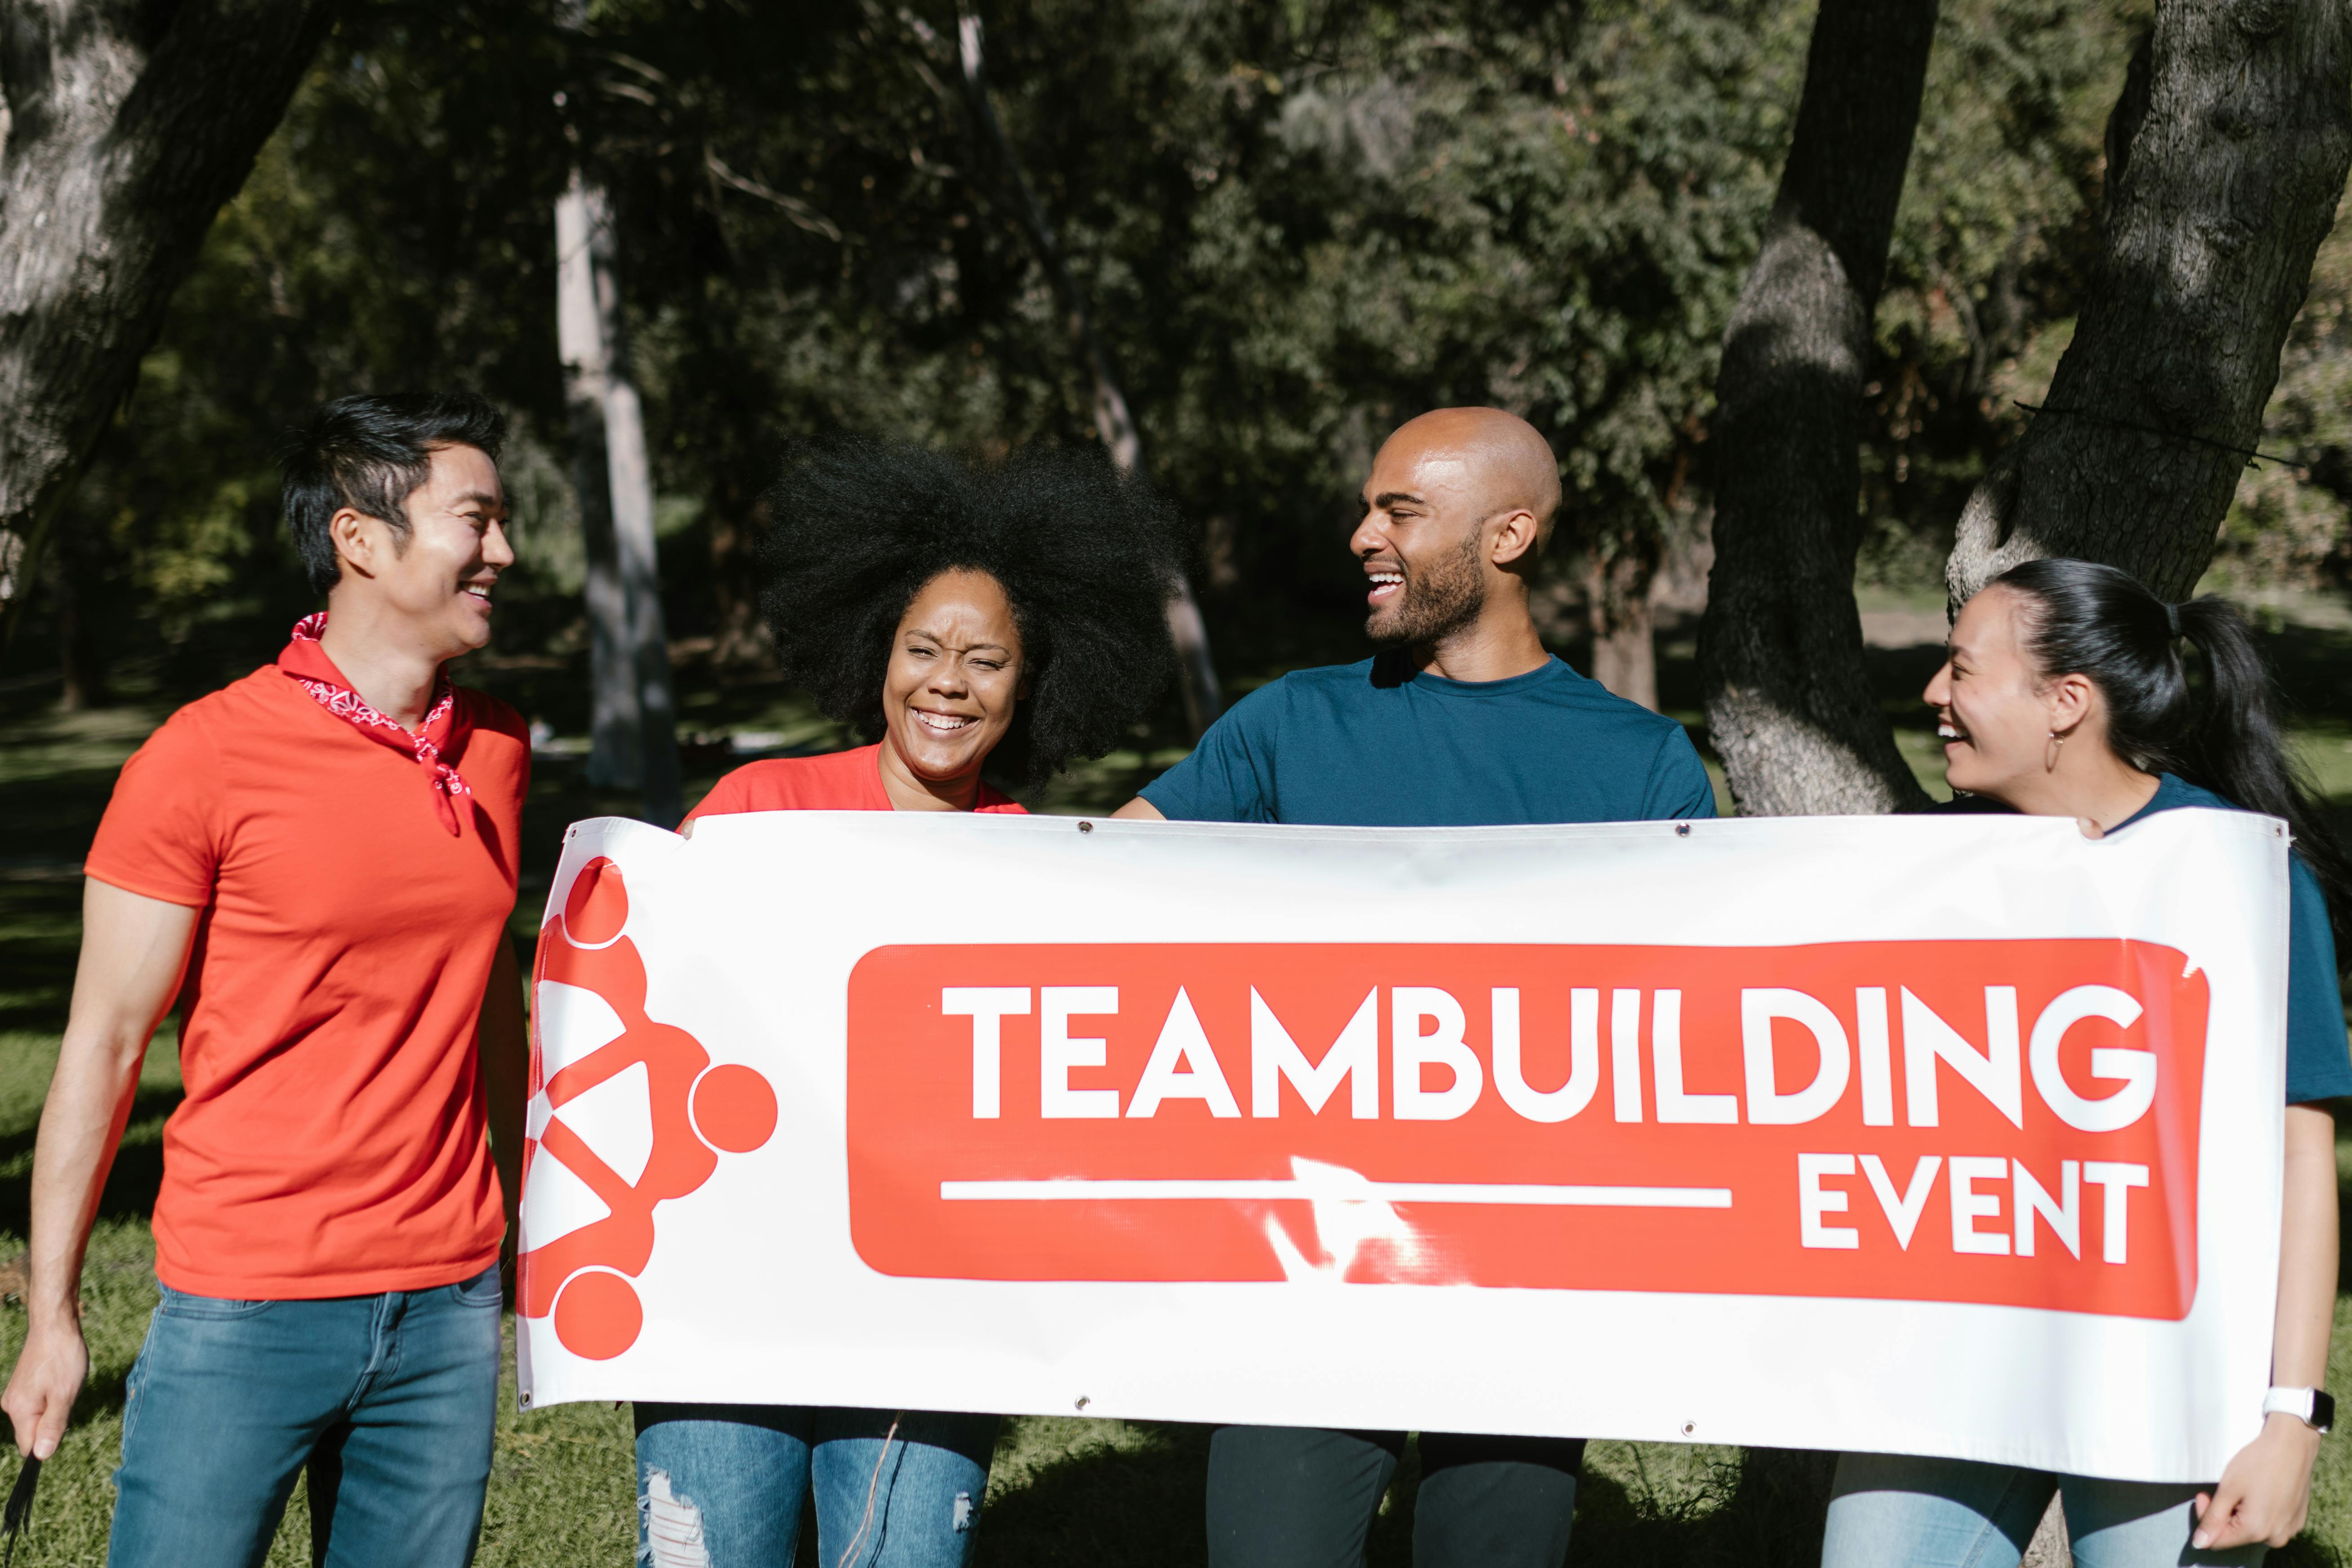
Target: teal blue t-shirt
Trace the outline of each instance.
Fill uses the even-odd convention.
[[[1714,794],[1698,755],[1679,723],[1620,698],[1555,658],[1527,674],[1490,682],[1462,683],[1417,670],[1402,654],[1389,653],[1356,664],[1295,671],[1245,697],[1213,725],[1192,753],[1141,792],[1167,819],[1335,826],[1425,826],[1549,824],[1714,817]]]
[[[2286,1102],[2293,1105],[2352,1096],[2352,1048],[2348,1048],[2329,913],[2319,881],[2300,855],[2291,855],[2288,986]],[[2238,810],[2246,809],[2217,794],[2168,773],[2158,775],[2158,790],[2147,805],[2112,831],[2118,833],[2158,812],[2185,807]],[[1961,796],[1937,808],[1948,813],[2004,812],[2011,808],[1984,797]]]

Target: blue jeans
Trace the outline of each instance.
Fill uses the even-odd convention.
[[[2225,1552],[2190,1551],[2194,1495],[2210,1486],[2130,1482],[2039,1472],[2006,1466],[1942,1458],[1848,1453],[1839,1459],[1823,1548],[1823,1568],[2016,1568],[2055,1491],[2060,1491],[2076,1568],[2173,1568],[2177,1564],[2260,1564],[2268,1549],[2259,1544]]]
[[[821,1564],[825,1568],[963,1568],[970,1563],[1000,1418],[994,1415],[783,1406],[640,1404],[635,1408],[640,1520],[639,1561],[658,1568],[792,1568],[804,1506],[814,1496]]]
[[[302,1300],[233,1300],[191,1295],[164,1287],[128,1384],[109,1568],[245,1568],[263,1563],[299,1471],[308,1466],[313,1562],[332,1568],[463,1568],[473,1557],[490,1466],[500,1350],[500,1284],[495,1268],[460,1284],[373,1296]]]

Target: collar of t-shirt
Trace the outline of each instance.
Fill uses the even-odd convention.
[[[2116,833],[2161,811],[2186,807],[2208,806],[2222,809],[2241,809],[2225,798],[2168,772],[2158,774],[2158,788],[2144,805],[2106,832]],[[2017,814],[2014,808],[1990,796],[1957,795],[1951,801],[1935,804],[1930,809],[1940,814]]]
[[[2238,809],[2234,805],[2213,792],[2200,788],[2168,772],[2159,773],[2157,789],[2147,804],[2109,831],[2117,831],[2158,812],[2178,808],[2208,805],[2227,809]]]
[[[1407,686],[1436,695],[1486,700],[1512,695],[1550,683],[1563,675],[1574,676],[1574,671],[1556,656],[1548,656],[1543,664],[1517,675],[1487,681],[1463,681],[1442,676],[1427,668],[1417,668],[1405,650],[1393,649],[1374,657],[1371,683],[1375,688]]]
[[[319,705],[368,739],[413,758],[420,767],[445,827],[453,836],[461,836],[463,816],[457,805],[473,793],[457,769],[443,760],[445,752],[455,749],[463,733],[464,719],[446,670],[436,674],[433,701],[424,721],[414,732],[373,708],[352,686],[324,649],[321,639],[329,619],[322,611],[304,617],[293,627],[289,643],[277,660],[277,668],[298,683]]]

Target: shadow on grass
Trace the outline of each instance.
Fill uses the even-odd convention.
[[[1815,1568],[1835,1457],[1793,1451],[1755,1450],[1727,1457],[1692,1483],[1686,1479],[1655,1484],[1589,1468],[1579,1490],[1570,1561],[1643,1568]],[[1210,1427],[1136,1424],[1150,1438],[1141,1446],[1094,1448],[1044,1468],[1026,1484],[992,1500],[977,1551],[982,1568],[1065,1568],[1116,1563],[1126,1568],[1197,1568],[1205,1559],[1205,1479]],[[1419,1467],[1416,1447],[1409,1447],[1367,1544],[1368,1568],[1409,1568]]]
[[[1041,1468],[1027,1484],[992,1500],[982,1520],[976,1560],[985,1568],[1055,1568],[1118,1563],[1124,1568],[1193,1568],[1203,1561],[1206,1467],[1210,1427],[1136,1423],[1148,1440],[1134,1447],[1089,1449]]]
[[[119,1415],[126,1405],[128,1368],[121,1373],[109,1375],[95,1375],[87,1381],[74,1403],[68,1427],[79,1428],[100,1417]]]
[[[178,1089],[147,1089],[135,1097],[129,1122],[130,1132],[120,1146],[100,1198],[100,1218],[146,1220],[152,1215],[163,1174],[163,1151],[159,1126],[184,1098]],[[0,1176],[0,1231],[16,1238],[30,1235],[31,1155],[37,1134],[29,1127],[0,1138],[0,1170],[15,1173]]]
[[[33,877],[12,869],[0,860],[0,1031],[57,1032],[62,1029],[79,943],[82,888],[79,877],[45,868]],[[0,790],[0,812],[10,808],[16,792]]]
[[[1651,1486],[1589,1468],[1580,1489],[1570,1559],[1633,1568],[1816,1568],[1835,1458],[1834,1455],[1790,1450],[1751,1449],[1709,1467],[1694,1486]]]
[[[2352,1561],[2341,1549],[2321,1542],[2307,1530],[2284,1548],[2272,1550],[2265,1559],[2266,1568],[2346,1568]]]

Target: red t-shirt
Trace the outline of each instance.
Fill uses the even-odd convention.
[[[202,910],[180,1012],[184,1100],[165,1124],[163,1176],[153,1215],[158,1277],[176,1289],[236,1299],[311,1299],[431,1288],[468,1279],[496,1262],[503,1225],[475,1045],[493,956],[515,900],[520,815],[530,762],[526,727],[509,707],[460,688],[446,760],[472,788],[462,834],[452,836],[415,760],[358,731],[273,665],[178,710],[124,766],[86,863],[87,875],[134,893]]]
[[[689,822],[701,816],[777,810],[889,810],[894,809],[879,775],[879,743],[842,752],[806,757],[772,759],[750,763],[724,775],[685,819]],[[981,813],[1026,814],[1022,805],[983,783],[980,787],[974,810]]]

